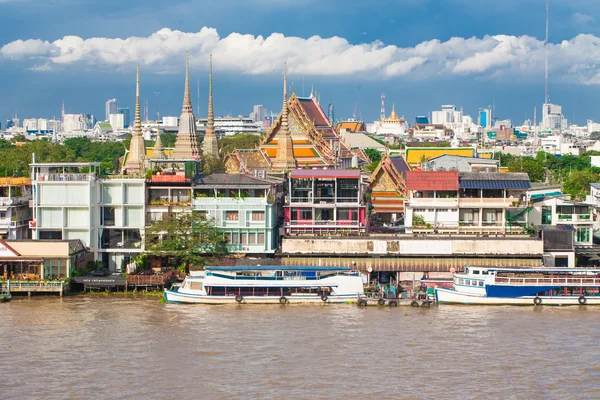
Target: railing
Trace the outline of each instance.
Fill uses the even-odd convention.
[[[222,274],[211,272],[207,272],[206,275],[209,276],[213,276],[221,278],[236,280],[265,280],[269,281],[274,280],[278,281],[299,280],[319,280],[335,275],[353,275],[353,272],[342,272],[340,273],[334,272],[323,275],[309,276],[298,275],[286,276],[258,276],[236,275],[232,275]]]
[[[293,220],[288,223],[293,226],[338,226],[342,227],[349,226],[360,226],[360,221],[345,221],[341,220],[337,221],[328,221],[306,220]]]
[[[360,203],[359,197],[291,197],[290,200],[291,203],[303,203],[324,204],[347,203]]]
[[[226,197],[197,197],[193,199],[193,206],[198,207],[205,208],[204,205],[221,205],[225,206],[252,205],[267,205],[267,198],[263,197],[248,197],[244,198]]]
[[[10,205],[27,204],[30,199],[29,197],[19,196],[15,196],[11,197],[0,197],[0,205]]]
[[[586,222],[591,220],[590,214],[558,214],[558,220],[561,221],[579,221]]]
[[[59,174],[37,174],[37,180],[40,181],[90,181],[95,180],[96,177],[95,174],[85,173],[63,173]]]
[[[128,285],[163,285],[167,283],[172,279],[174,274],[170,273],[175,271],[171,271],[162,275],[127,275],[126,279]]]
[[[34,281],[16,281],[10,280],[10,291],[13,292],[43,291],[50,291],[54,292],[63,291],[64,289],[65,282],[61,281],[44,281],[40,280]],[[1,288],[6,288],[7,284],[5,282],[0,284]]]
[[[139,174],[110,174],[108,175],[101,175],[102,180],[103,179],[111,180],[122,179],[145,179],[145,175]]]
[[[516,286],[528,286],[533,285],[537,286],[544,285],[554,286],[558,285],[567,286],[600,286],[600,278],[588,278],[566,277],[549,277],[535,278],[513,277],[497,277],[495,279],[495,284],[504,284]]]

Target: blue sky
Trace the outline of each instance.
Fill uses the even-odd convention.
[[[217,114],[248,114],[256,103],[278,112],[281,102],[281,72],[283,60],[288,62],[289,78],[300,95],[303,80],[306,95],[315,84],[324,107],[332,101],[338,118],[350,117],[355,105],[367,122],[378,117],[381,93],[385,91],[388,114],[394,102],[397,112],[411,123],[416,115],[424,115],[444,104],[455,104],[474,117],[479,107],[496,104],[496,116],[520,123],[543,101],[543,44],[545,28],[545,0],[388,0],[374,1],[304,0],[226,0],[181,2],[148,0],[139,5],[121,1],[61,0],[0,0],[0,14],[4,16],[0,29],[0,66],[3,77],[0,116],[4,122],[16,108],[21,118],[59,116],[62,98],[69,113],[89,112],[104,117],[104,100],[117,97],[121,106],[134,108],[135,63],[140,64],[142,98],[147,99],[152,117],[157,107],[155,92],[160,92],[159,108],[161,115],[178,115],[181,109],[185,50],[189,50],[193,84],[199,77],[201,86],[201,115],[206,113],[208,54],[214,53],[215,110]],[[596,0],[550,0],[550,100],[562,105],[565,116],[581,124],[588,118],[600,121],[600,97],[597,88],[600,83],[600,38],[599,26],[600,12]]]

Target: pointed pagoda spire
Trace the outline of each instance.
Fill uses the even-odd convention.
[[[181,117],[179,121],[178,132],[175,145],[173,152],[173,159],[180,160],[198,160],[199,158],[200,152],[194,114],[191,99],[189,81],[189,69],[188,54],[186,51],[186,72],[184,94],[184,98]]]
[[[139,64],[136,68],[136,103],[134,125],[134,129],[130,144],[129,153],[125,156],[127,156],[126,162],[123,169],[125,173],[139,173],[143,172],[145,155],[145,144],[142,133],[141,124],[140,96],[139,75]]]
[[[283,105],[281,114],[280,125],[277,135],[278,144],[276,157],[271,168],[277,171],[286,171],[296,167],[297,163],[294,157],[293,148],[293,142],[289,130],[288,112],[287,91],[287,80],[286,63],[284,63],[283,101]]]
[[[188,53],[186,50],[186,67],[185,86],[184,91],[183,112],[192,112],[192,107],[190,91],[189,74],[189,66]]]
[[[160,123],[158,117],[157,118],[157,137],[153,148],[153,152],[151,158],[151,159],[155,160],[166,159],[166,157],[164,153],[164,147],[162,143],[160,131]]]
[[[209,79],[209,91],[208,110],[208,114],[206,130],[203,143],[203,155],[211,155],[215,157],[219,157],[218,142],[217,137],[215,133],[214,124],[213,92],[212,77],[212,53],[210,56]]]

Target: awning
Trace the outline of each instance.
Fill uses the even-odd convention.
[[[296,265],[343,266],[354,268],[355,270],[366,271],[370,268],[374,271],[415,272],[447,272],[452,268],[459,270],[463,269],[465,265],[470,265],[488,267],[538,267],[542,266],[542,257],[508,258],[491,258],[485,257],[473,256],[471,257],[405,257],[383,258],[352,258],[330,257],[285,257],[281,259],[283,264]]]

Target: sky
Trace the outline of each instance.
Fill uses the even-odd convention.
[[[66,113],[91,113],[104,120],[106,99],[117,98],[121,107],[135,107],[135,65],[140,64],[141,98],[148,101],[149,115],[180,115],[183,97],[186,50],[189,54],[194,110],[198,110],[196,84],[200,83],[200,116],[206,116],[209,57],[212,53],[215,115],[248,115],[256,103],[278,113],[281,108],[283,63],[287,61],[289,86],[293,82],[296,95],[308,95],[314,85],[324,109],[333,102],[336,119],[351,117],[354,112],[368,122],[379,118],[381,93],[385,93],[387,115],[394,104],[396,112],[412,123],[416,115],[426,115],[446,104],[454,104],[475,118],[479,108],[493,105],[497,119],[512,119],[517,125],[532,117],[536,105],[539,113],[544,99],[545,29],[545,0],[310,0],[219,0],[126,2],[113,0],[0,0],[0,68],[1,74],[0,117],[3,122],[17,110],[20,118],[60,116],[63,99]],[[597,0],[550,0],[549,69],[549,94],[551,102],[563,106],[563,114],[574,123],[585,124],[587,119],[600,120],[600,11]]]

